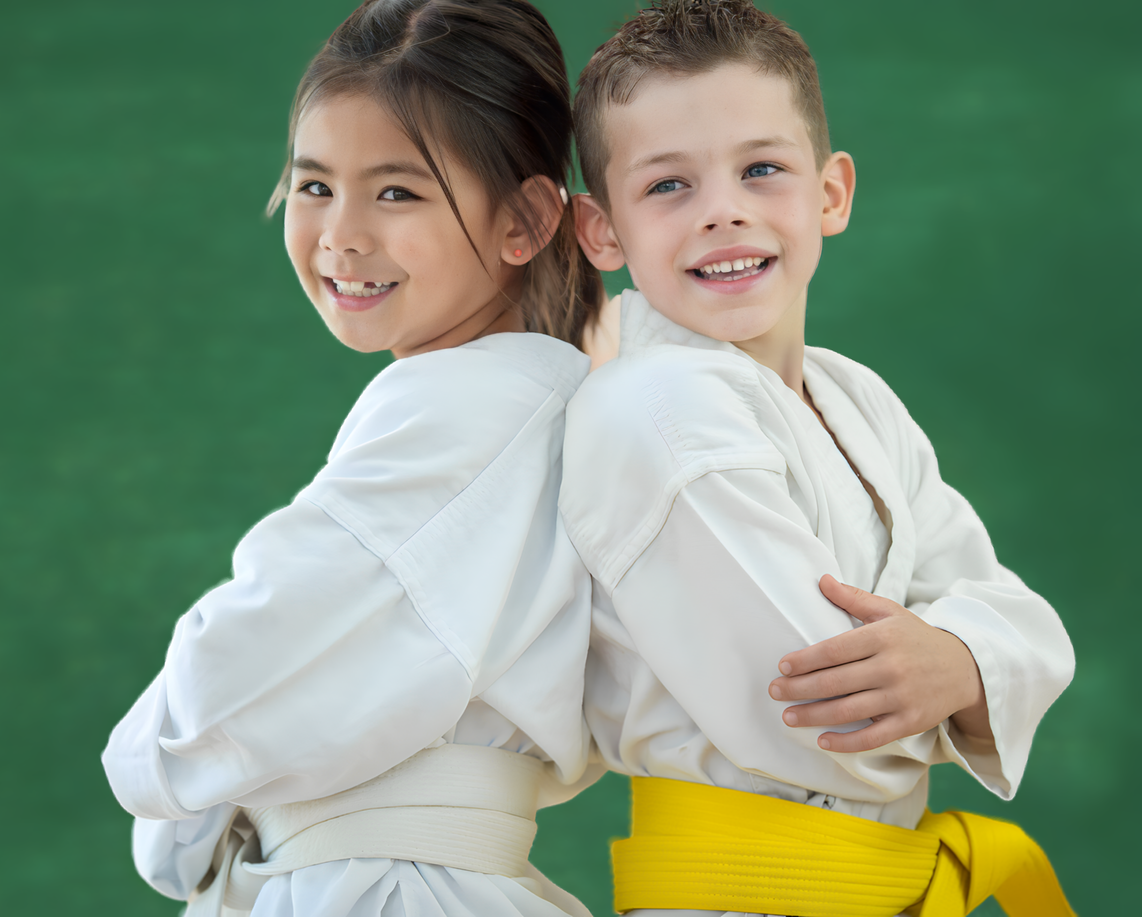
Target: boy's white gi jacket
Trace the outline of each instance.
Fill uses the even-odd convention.
[[[119,802],[137,817],[133,852],[142,875],[164,894],[185,899],[207,872],[212,850],[235,806],[259,807],[319,798],[357,786],[437,741],[504,748],[553,762],[541,805],[572,796],[587,764],[589,737],[581,709],[590,615],[590,580],[565,535],[557,511],[565,405],[588,371],[589,359],[566,343],[539,334],[497,334],[458,347],[406,358],[387,367],[362,394],[336,439],[327,465],[291,504],[256,524],[235,550],[233,579],[205,595],[177,624],[163,670],[113,732],[102,761]],[[550,917],[563,912],[507,878],[392,860],[362,859],[311,866],[270,880],[258,897],[257,915],[378,915],[391,898],[386,914]]]
[[[809,407],[774,373],[735,347],[686,330],[654,310],[641,294],[624,293],[620,357],[590,375],[569,406],[561,508],[568,532],[596,581],[585,704],[589,725],[608,766],[623,773],[682,779],[805,802],[912,829],[925,808],[928,765],[955,760],[998,796],[1011,798],[1023,774],[1035,727],[1073,675],[1073,650],[1051,606],[998,563],[984,527],[965,499],[941,480],[932,446],[887,385],[870,370],[826,349],[806,348],[804,382],[840,446],[885,504],[883,523],[864,487]],[[862,754],[829,753],[815,744],[824,729],[790,728],[780,720],[786,705],[767,694],[782,656],[858,625],[821,595],[817,581],[825,574],[903,604],[929,623],[957,635],[975,655],[985,689],[996,744],[973,742],[950,723]]]

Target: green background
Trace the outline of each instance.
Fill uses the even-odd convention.
[[[0,466],[0,693],[2,712],[0,881],[6,914],[174,914],[178,910],[135,878],[127,849],[129,822],[107,790],[97,758],[108,732],[160,666],[175,617],[228,572],[229,552],[246,529],[308,482],[356,395],[387,359],[348,352],[329,336],[295,283],[275,224],[260,215],[282,163],[288,103],[306,60],[353,5],[344,1],[60,2],[8,4],[0,44],[2,227]],[[1079,913],[1132,913],[1139,790],[1127,780],[1141,751],[1137,710],[1139,623],[1133,588],[1138,513],[1139,151],[1142,99],[1142,6],[1130,3],[780,1],[772,7],[803,33],[819,60],[835,146],[855,154],[860,178],[855,215],[847,234],[829,241],[810,297],[809,338],[873,366],[896,389],[935,443],[946,478],[969,497],[989,527],[1001,558],[1056,604],[1077,646],[1078,677],[1043,722],[1019,799],[1001,805],[947,766],[934,775],[934,806],[953,804],[1017,819],[1046,847]],[[535,862],[603,914],[609,912],[605,841],[624,830],[626,786],[613,776],[568,806],[542,814]],[[633,2],[543,0],[575,73]]]

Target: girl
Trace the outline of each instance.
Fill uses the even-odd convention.
[[[159,892],[192,901],[186,913],[402,917],[511,915],[549,917],[586,911],[527,864],[536,807],[567,799],[589,781],[582,690],[590,611],[589,580],[561,528],[556,510],[565,404],[587,372],[589,359],[573,347],[601,297],[599,277],[579,255],[563,184],[570,165],[569,91],[560,49],[545,19],[524,0],[368,0],[334,33],[302,78],[291,117],[289,162],[269,209],[284,201],[286,246],[303,288],[339,341],[359,351],[391,350],[396,359],[363,393],[333,444],[328,464],[291,504],[257,524],[235,550],[234,579],[207,594],[178,622],[163,670],[114,731],[102,761],[120,804],[137,816],[132,850],[140,872]]]

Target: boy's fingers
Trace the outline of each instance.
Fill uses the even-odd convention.
[[[818,746],[828,751],[847,753],[861,752],[881,747],[910,734],[902,729],[895,716],[887,716],[863,728],[849,733],[827,732],[818,737]]]
[[[778,663],[779,672],[787,676],[800,675],[868,658],[880,649],[880,636],[875,628],[856,628],[786,655]]]
[[[878,669],[867,659],[861,659],[845,665],[823,668],[801,675],[777,678],[770,683],[769,694],[775,701],[798,701],[834,698],[882,686],[884,678],[878,677]]]
[[[881,690],[872,689],[859,692],[845,697],[794,706],[783,711],[782,718],[786,725],[799,728],[807,727],[840,726],[889,715],[890,701]]]
[[[823,595],[832,603],[859,620],[866,621],[884,616],[893,610],[895,603],[852,586],[840,582],[826,573],[819,582],[819,587]]]

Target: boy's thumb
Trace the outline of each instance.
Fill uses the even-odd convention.
[[[823,595],[832,603],[859,620],[864,621],[873,615],[877,610],[875,603],[871,600],[875,597],[856,587],[842,583],[827,573],[819,580],[819,587]]]

